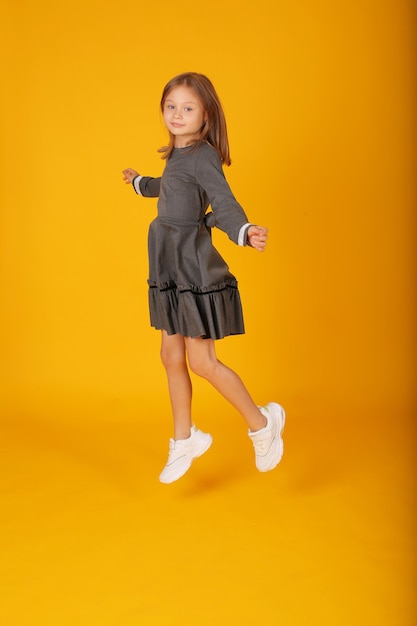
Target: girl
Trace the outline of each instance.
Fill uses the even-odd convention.
[[[267,240],[267,229],[248,222],[245,212],[235,199],[223,173],[222,164],[231,165],[225,117],[216,91],[208,78],[199,73],[184,73],[173,78],[163,90],[160,106],[169,136],[169,145],[160,149],[166,164],[162,177],[156,178],[141,175],[133,169],[123,169],[124,181],[132,185],[137,194],[148,197],[158,197],[158,216],[150,225],[148,241],[149,263],[149,301],[151,325],[162,333],[161,358],[166,371],[174,422],[174,437],[170,440],[168,461],[160,476],[160,482],[171,483],[185,474],[194,460],[208,450],[213,438],[192,425],[191,411],[192,387],[189,370],[206,379],[238,410],[246,422],[254,448],[257,468],[262,472],[272,470],[280,462],[283,452],[282,433],[285,421],[285,410],[276,402],[258,408],[238,375],[217,359],[214,341],[229,335],[244,333],[243,317],[237,282],[223,259],[211,243],[211,227],[216,226],[227,233],[230,239],[238,245],[248,245],[259,251],[264,251]],[[212,212],[206,213],[210,204]]]

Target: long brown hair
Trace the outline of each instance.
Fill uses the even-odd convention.
[[[179,86],[185,86],[193,90],[200,101],[203,108],[206,114],[207,121],[200,131],[200,135],[194,145],[195,148],[203,141],[207,142],[213,146],[218,152],[223,163],[227,165],[231,164],[226,122],[222,106],[219,98],[212,83],[205,75],[194,72],[187,72],[174,77],[168,82],[163,91],[160,106],[163,114],[165,102],[170,92],[175,88]],[[162,154],[163,159],[168,159],[174,148],[175,136],[169,131],[170,144],[159,149]]]

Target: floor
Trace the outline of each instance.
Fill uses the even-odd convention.
[[[213,433],[214,443],[206,455],[196,461],[187,475],[172,485],[160,485],[157,475],[164,464],[170,430],[169,418],[161,416],[153,405],[144,406],[140,398],[88,402],[46,403],[44,409],[11,411],[2,419],[2,471],[0,531],[3,588],[0,621],[7,626],[113,626],[240,625],[279,624],[283,626],[411,626],[417,624],[413,583],[415,560],[413,517],[415,480],[410,440],[412,415],[390,415],[344,415],[342,411],[323,414],[316,407],[299,414],[288,407],[284,459],[275,471],[261,475],[254,467],[251,446],[239,417],[219,398],[210,396],[210,411],[201,409],[200,427]]]

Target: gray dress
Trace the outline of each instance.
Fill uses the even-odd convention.
[[[158,215],[150,225],[148,239],[149,263],[149,304],[151,325],[157,329],[164,329],[170,335],[179,333],[183,336],[219,339],[229,335],[244,333],[243,315],[237,281],[230,272],[227,264],[212,244],[211,229],[214,225],[227,233],[230,239],[237,243],[248,221],[245,213],[234,197],[224,175],[220,158],[216,150],[207,143],[200,143],[197,147],[176,148],[167,160],[162,177],[154,178],[143,176],[134,182],[134,189],[145,197],[158,197]],[[205,214],[210,204],[212,212]],[[246,244],[246,232],[242,240]]]

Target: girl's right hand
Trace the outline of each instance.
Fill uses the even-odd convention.
[[[123,175],[123,181],[127,184],[131,184],[134,178],[140,174],[136,171],[130,168],[129,168],[122,171]]]

